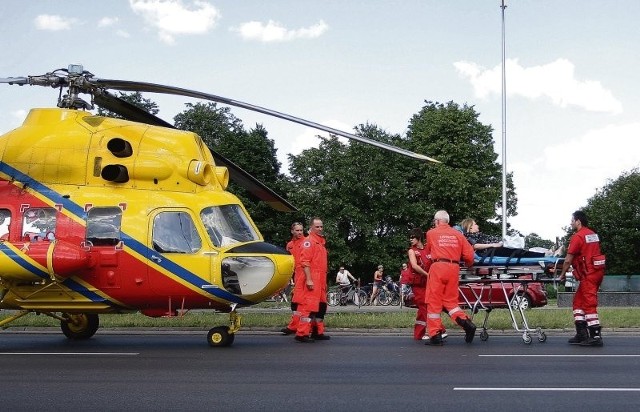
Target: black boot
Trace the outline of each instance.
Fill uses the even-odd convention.
[[[598,324],[598,326],[588,326],[588,335],[587,339],[580,342],[580,346],[594,346],[599,347],[603,346],[603,343],[601,335],[601,328]]]
[[[579,345],[588,340],[589,336],[587,329],[587,325],[586,321],[576,321],[575,323],[576,331],[576,335],[568,340],[568,343],[574,345]]]
[[[470,343],[472,342],[475,336],[476,329],[476,325],[469,319],[465,319],[459,318],[455,322],[464,329],[465,333],[465,342]]]

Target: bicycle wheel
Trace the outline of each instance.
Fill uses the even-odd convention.
[[[359,307],[366,305],[368,302],[368,297],[366,293],[366,292],[359,290],[361,291],[356,291],[353,296],[353,303]]]
[[[328,291],[327,294],[327,304],[330,306],[337,306],[339,303],[340,296],[340,292],[334,291]]]
[[[394,292],[393,291],[390,303],[390,305],[395,306],[399,306],[400,304],[400,296],[398,293]]]
[[[387,306],[390,304],[391,300],[391,294],[390,292],[383,289],[380,289],[377,297],[378,301],[379,304],[383,306]]]

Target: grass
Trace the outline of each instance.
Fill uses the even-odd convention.
[[[134,314],[110,314],[100,315],[101,328],[125,328],[130,327],[153,328],[197,328],[208,329],[214,326],[228,324],[228,314],[204,312],[197,311],[188,313],[181,317],[163,318],[150,318],[138,313]],[[362,312],[331,312],[331,307],[325,318],[326,327],[344,329],[392,329],[412,327],[415,317],[415,310],[401,310],[392,307],[386,312],[367,312],[365,307]],[[290,318],[290,313],[283,304],[262,303],[259,307],[265,308],[265,312],[253,311],[238,311],[242,316],[242,326],[249,328],[280,328],[287,324]],[[526,315],[529,327],[541,327],[545,329],[573,329],[573,320],[570,308],[557,308],[549,306],[546,308],[527,310]],[[640,308],[614,308],[606,307],[599,309],[601,323],[606,328],[627,328],[640,327]],[[29,315],[12,322],[9,327],[58,327],[60,322],[45,315]],[[491,311],[488,325],[489,329],[506,330],[512,329],[512,322],[507,309]],[[480,312],[475,317],[476,323],[481,325],[485,312]],[[442,315],[447,327],[453,327],[447,316]],[[275,313],[271,308],[283,308]],[[8,316],[0,314],[0,320]]]

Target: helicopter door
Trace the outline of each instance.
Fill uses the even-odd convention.
[[[156,210],[152,215],[150,222],[151,226],[150,231],[151,242],[149,249],[149,260],[156,264],[150,266],[150,281],[151,287],[156,293],[166,296],[184,296],[184,291],[177,287],[175,282],[183,284],[196,282],[201,283],[208,283],[210,278],[211,259],[209,254],[204,253],[202,238],[196,226],[189,210],[173,209]],[[193,274],[202,279],[201,281],[193,278]]]
[[[97,283],[101,289],[110,288],[121,288],[120,276],[121,270],[117,270],[118,268],[122,252],[121,230],[122,214],[122,209],[116,206],[102,207],[97,206],[87,210],[85,244],[89,250],[92,256],[92,260],[96,265],[92,272],[97,279]]]

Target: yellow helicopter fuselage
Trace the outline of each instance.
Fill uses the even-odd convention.
[[[216,167],[212,156],[200,137],[193,133],[106,117],[70,109],[33,109],[22,126],[0,137],[0,220],[0,295],[0,308],[55,312],[105,313],[138,310],[150,316],[171,315],[176,309],[207,308],[228,311],[233,307],[252,305],[271,296],[289,281],[293,268],[293,257],[282,249],[266,243],[238,198],[227,191],[228,171],[223,167]]]

